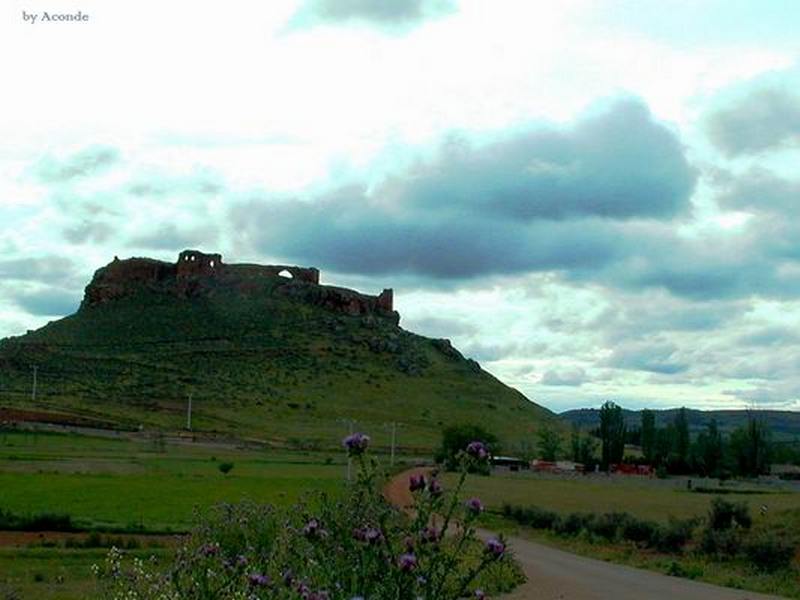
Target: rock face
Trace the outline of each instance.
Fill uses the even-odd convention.
[[[303,303],[321,306],[334,312],[352,315],[374,315],[389,319],[397,325],[400,316],[393,308],[393,291],[387,288],[378,296],[365,295],[353,290],[319,284],[320,272],[315,268],[282,265],[224,264],[220,254],[207,254],[192,249],[181,252],[175,264],[148,258],[116,259],[97,271],[86,289],[80,310],[88,310],[95,306],[133,295],[144,289],[183,298],[201,297],[212,294],[220,288],[232,289],[243,294],[249,294],[260,288],[259,284],[268,281],[274,284],[271,288],[274,292]]]

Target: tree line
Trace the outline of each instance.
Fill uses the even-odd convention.
[[[714,418],[707,423],[705,429],[693,438],[690,434],[688,414],[685,407],[678,410],[672,422],[663,427],[657,427],[654,410],[642,410],[640,428],[629,431],[624,421],[622,408],[609,400],[600,408],[600,426],[592,433],[599,439],[601,447],[600,466],[606,471],[611,464],[627,461],[650,465],[669,474],[692,474],[723,478],[733,476],[752,477],[769,473],[771,463],[775,455],[775,450],[767,424],[753,414],[749,414],[747,422],[728,435],[724,436]],[[625,443],[631,443],[641,447],[641,458],[625,457]]]

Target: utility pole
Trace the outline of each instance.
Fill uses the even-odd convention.
[[[347,466],[347,482],[350,483],[351,479],[352,463],[352,459],[348,451]],[[349,434],[352,435],[354,430],[354,424],[353,420],[349,420]]]
[[[34,365],[32,367],[33,370],[32,387],[31,399],[35,404],[37,392],[37,382],[38,366]]]
[[[190,431],[192,430],[191,418],[192,416],[192,394],[190,393],[188,397],[187,418],[187,430]]]
[[[397,423],[392,421],[392,428],[391,449],[390,462],[390,466],[394,467],[395,458],[396,436],[396,429]]]

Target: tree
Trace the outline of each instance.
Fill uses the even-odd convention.
[[[490,453],[495,454],[500,450],[497,437],[480,426],[471,424],[452,425],[443,430],[441,445],[435,455],[436,462],[444,464],[446,470],[456,470],[459,465],[458,453],[466,449],[467,445],[474,441],[480,441],[488,448]]]
[[[608,401],[601,406],[600,413],[600,437],[602,445],[601,452],[601,468],[607,471],[612,464],[621,462],[624,454],[625,433],[626,431],[622,409],[612,401]]]
[[[753,477],[769,472],[770,462],[770,433],[768,427],[764,421],[750,414],[747,423],[733,432],[730,443],[732,456],[735,462],[735,468],[737,473],[742,476]]]
[[[685,407],[681,407],[676,414],[674,420],[674,433],[672,441],[672,449],[674,456],[671,462],[674,471],[685,473],[688,469],[688,463],[690,444],[690,438],[688,416],[687,411]]]
[[[538,446],[542,459],[546,461],[555,461],[560,451],[562,441],[559,432],[549,424],[545,424],[538,430]]]
[[[594,464],[596,464],[595,453],[596,446],[595,442],[591,436],[582,434],[578,425],[573,423],[571,442],[571,450],[572,460],[583,465],[588,469],[593,469]]]
[[[675,430],[675,451],[680,459],[685,460],[688,458],[690,442],[689,426],[687,410],[685,407],[681,407],[676,414],[674,422]]]
[[[228,462],[223,462],[218,465],[218,467],[219,471],[225,475],[227,476],[230,471],[234,468],[234,463]]]
[[[654,464],[656,456],[656,436],[655,415],[652,410],[644,409],[641,414],[641,442],[642,452],[645,459],[649,464]]]
[[[712,419],[707,425],[707,431],[700,434],[697,440],[697,454],[696,459],[698,470],[708,476],[719,476],[722,467],[723,459],[723,441],[721,433],[719,432],[716,420]]]

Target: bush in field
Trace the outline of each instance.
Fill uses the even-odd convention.
[[[554,530],[561,535],[578,535],[582,530],[590,528],[591,523],[595,516],[588,513],[570,513],[557,521],[554,525]]]
[[[408,516],[389,505],[382,496],[375,462],[366,455],[369,438],[355,433],[344,440],[349,453],[359,466],[357,480],[342,497],[314,496],[287,510],[253,503],[218,505],[206,515],[173,560],[163,565],[135,560],[129,563],[117,549],[112,550],[104,566],[95,567],[105,597],[144,600],[208,600],[215,599],[258,600],[269,598],[316,600],[349,600],[356,598],[407,600],[422,598],[433,600],[453,600],[469,595],[484,597],[478,586],[488,582],[498,591],[507,591],[522,579],[501,538],[493,538],[483,543],[476,538],[474,524],[483,507],[477,497],[462,503],[458,495],[470,467],[488,458],[484,445],[476,441],[460,452],[461,476],[455,491],[446,494],[438,478],[427,474],[412,476],[408,484],[414,499],[414,516]]]
[[[624,523],[621,534],[624,539],[637,543],[652,546],[657,537],[659,530],[659,525],[655,522],[638,519],[631,517]]]
[[[557,513],[536,507],[522,507],[505,505],[503,509],[504,515],[513,519],[521,525],[528,526],[537,529],[552,529],[559,519]]]
[[[720,497],[715,497],[711,503],[708,519],[708,528],[715,530],[723,530],[735,527],[740,527],[744,529],[749,529],[752,524],[752,519],[749,513],[748,505],[744,502],[735,503],[726,500]]]
[[[223,475],[227,475],[234,468],[234,464],[230,462],[223,462],[218,465],[218,469]]]
[[[691,538],[695,523],[693,520],[686,520],[670,518],[667,524],[660,526],[652,544],[659,551],[671,553],[679,553]]]
[[[797,549],[795,545],[787,540],[783,539],[774,533],[762,533],[747,541],[743,546],[744,553],[754,567],[760,570],[770,572],[788,568],[794,557]]]
[[[622,530],[631,517],[626,513],[615,512],[613,513],[605,513],[598,516],[589,523],[588,530],[594,534],[609,541],[614,541],[619,538]]]
[[[700,541],[699,548],[703,553],[714,556],[720,559],[728,559],[733,558],[738,554],[742,541],[742,536],[740,531],[732,528],[720,529],[716,529],[705,527],[702,533]]]

